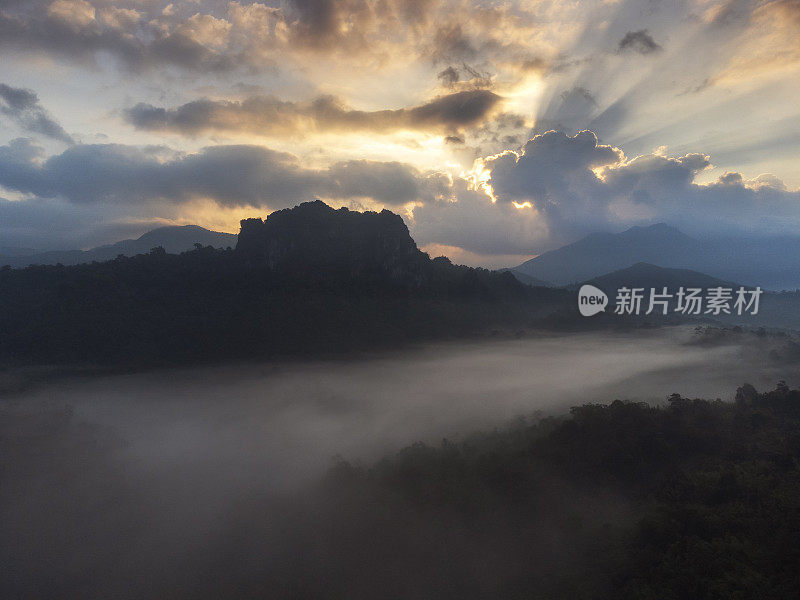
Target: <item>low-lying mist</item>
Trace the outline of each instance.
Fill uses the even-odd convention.
[[[797,385],[800,368],[777,363],[765,349],[748,344],[697,344],[689,328],[617,334],[580,334],[465,344],[440,344],[401,353],[350,360],[209,367],[61,381],[1,400],[0,579],[9,597],[209,597],[209,581],[231,580],[230,598],[247,595],[245,584],[259,579],[262,570],[287,568],[279,551],[305,517],[296,516],[337,456],[367,464],[416,441],[433,442],[503,425],[520,415],[564,413],[571,405],[627,399],[661,402],[673,391],[688,397],[731,399],[738,385],[748,381],[761,390],[781,379]]]

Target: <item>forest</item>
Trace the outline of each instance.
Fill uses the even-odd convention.
[[[780,381],[774,390],[760,394],[749,384],[738,389],[735,403],[670,396],[665,406],[619,401],[574,407],[568,417],[521,419],[509,428],[473,435],[458,443],[443,440],[439,446],[415,444],[372,466],[364,467],[341,461],[329,472],[327,496],[336,498],[311,552],[302,554],[303,570],[283,584],[301,589],[296,597],[499,598],[625,598],[650,599],[797,598],[800,591],[800,393]]]

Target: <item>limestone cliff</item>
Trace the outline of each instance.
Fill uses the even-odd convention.
[[[343,208],[336,210],[318,200],[301,204],[293,208],[273,212],[264,220],[259,218],[242,220],[236,251],[249,262],[263,265],[273,271],[304,278],[312,277],[358,279],[386,279],[408,283],[419,283],[424,266],[429,258],[418,249],[401,217],[387,210],[376,212],[356,212]]]

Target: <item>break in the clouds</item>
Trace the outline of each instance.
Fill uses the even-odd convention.
[[[306,103],[283,101],[273,96],[253,96],[240,101],[195,100],[171,110],[142,103],[124,111],[126,120],[137,128],[152,131],[170,131],[190,135],[211,131],[288,135],[314,132],[346,131],[387,132],[406,130],[419,130],[429,132],[454,132],[462,128],[482,123],[490,118],[502,98],[488,90],[472,90],[443,95],[418,106],[393,110],[367,111],[355,110],[336,98],[329,96],[320,97]]]
[[[31,90],[22,88],[16,88],[0,82],[0,114],[9,119],[26,131],[43,135],[50,138],[70,144],[74,143],[71,137],[58,122],[54,120],[40,104],[37,94]]]

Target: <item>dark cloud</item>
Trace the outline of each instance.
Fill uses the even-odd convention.
[[[438,73],[437,77],[441,82],[442,86],[450,90],[463,91],[485,89],[490,89],[494,86],[491,74],[482,72],[466,63],[462,63],[462,65],[458,67],[452,65]]]
[[[591,206],[594,201],[593,194],[600,182],[593,169],[619,163],[623,158],[622,152],[610,146],[600,145],[592,132],[584,131],[572,137],[561,132],[551,131],[529,140],[520,153],[508,152],[490,158],[484,161],[485,168],[490,172],[489,182],[498,202],[529,202],[547,221],[551,227],[563,231],[567,231],[597,217],[591,214]]]
[[[642,54],[649,54],[662,50],[661,46],[657,44],[647,29],[635,31],[628,31],[618,44],[618,51],[623,52],[630,51]]]
[[[364,160],[352,160],[332,165],[328,172],[334,183],[336,195],[342,198],[375,198],[391,205],[398,205],[428,196],[423,190],[423,186],[441,184],[441,180],[437,182],[433,177],[424,182],[418,172],[407,165],[397,162],[379,162]]]
[[[411,120],[422,125],[434,126],[441,124],[454,128],[479,123],[497,105],[501,98],[489,90],[471,90],[443,96],[427,103],[408,110]]]
[[[227,2],[221,6],[206,2],[191,2],[168,4],[152,2],[113,3],[106,0],[11,0],[3,2],[0,12],[0,50],[44,54],[55,59],[94,63],[100,55],[114,57],[123,67],[134,71],[172,67],[199,72],[227,73],[234,70],[257,72],[276,69],[287,61],[295,67],[322,54],[358,64],[385,64],[394,55],[409,55],[430,60],[436,64],[456,62],[506,63],[511,55],[523,62],[532,52],[522,36],[513,35],[528,26],[534,17],[502,6],[471,6],[465,3],[430,0],[283,0],[279,2]]]
[[[720,176],[718,182],[721,184],[735,185],[739,185],[743,184],[743,176],[739,173],[725,173],[724,175]]]
[[[296,17],[294,33],[308,43],[315,46],[326,45],[333,40],[340,37],[342,23],[348,14],[352,15],[366,9],[366,2],[349,2],[342,0],[289,0],[289,5],[294,9],[292,16]]]
[[[127,11],[101,5],[102,10],[80,0],[62,0],[61,4],[39,2],[25,10],[6,11],[0,9],[0,48],[26,52],[39,52],[61,59],[70,59],[82,62],[94,62],[99,53],[105,53],[117,59],[124,67],[134,70],[171,65],[191,70],[225,72],[240,68],[260,70],[274,66],[262,56],[254,56],[249,48],[224,45],[218,48],[196,40],[198,28],[202,25],[203,16],[198,15],[186,22],[174,27],[135,11]]]
[[[41,105],[35,92],[29,89],[15,88],[0,82],[0,114],[12,120],[26,131],[39,134],[70,144],[75,143],[70,135],[48,113]]]
[[[369,0],[288,0],[285,23],[291,39],[299,50],[323,51],[370,52],[374,50],[376,40],[385,41],[390,35],[400,31],[406,34],[412,34],[428,27],[432,11],[442,4],[436,0],[380,0],[376,2]]]
[[[441,96],[422,105],[404,109],[373,111],[354,110],[331,96],[321,97],[307,103],[282,101],[272,96],[253,96],[242,101],[196,100],[172,110],[141,103],[125,111],[126,120],[139,129],[155,131],[173,131],[191,136],[206,131],[222,131],[259,133],[277,135],[301,134],[307,131],[316,130],[388,132],[405,129],[443,132],[450,132],[466,126],[476,125],[488,118],[502,98],[487,90],[469,90]]]
[[[582,178],[591,183],[597,182],[597,178],[592,169],[619,163],[624,156],[620,150],[610,146],[598,144],[596,136],[591,131],[583,131],[571,137],[562,132],[550,131],[528,141],[521,153],[507,152],[485,160],[484,164],[491,173],[490,183],[499,199],[513,200],[520,199],[543,201],[543,210],[547,199],[568,189],[574,178]]]
[[[451,87],[460,81],[461,78],[459,72],[456,68],[452,66],[448,66],[447,68],[438,73],[437,78],[441,80],[443,85],[447,87]]]
[[[583,104],[587,104],[591,106],[597,106],[597,103],[594,97],[588,89],[579,86],[561,93],[560,97],[564,105],[568,105],[576,100]]]
[[[16,140],[7,146],[0,146],[0,186],[44,198],[64,198],[76,204],[135,205],[153,201],[173,203],[206,197],[226,206],[258,206],[283,207],[316,197],[339,199],[364,198],[393,206],[439,194],[444,181],[436,174],[421,174],[411,166],[395,162],[355,161],[337,163],[325,169],[306,168],[297,157],[258,146],[216,146],[206,148],[196,154],[178,155],[162,160],[145,149],[115,144],[74,146],[62,153],[41,161],[41,151],[28,140]]]

